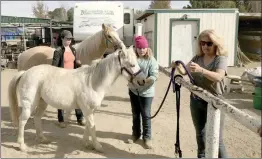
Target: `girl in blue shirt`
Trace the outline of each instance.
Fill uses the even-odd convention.
[[[131,143],[136,141],[140,138],[141,134],[141,130],[140,126],[141,124],[141,120],[140,116],[142,112],[140,111],[144,111],[145,112],[141,115],[145,114],[145,119],[142,115],[143,138],[146,150],[147,149],[151,149],[152,147],[151,136],[151,119],[147,119],[151,116],[151,106],[153,98],[155,94],[155,81],[157,80],[158,74],[158,64],[156,60],[153,56],[153,52],[152,51],[148,46],[148,42],[144,36],[139,36],[135,37],[135,51],[137,55],[138,59],[138,63],[143,72],[147,77],[145,81],[145,85],[140,87],[134,85],[130,83],[129,84],[129,93],[131,104],[133,121],[132,132],[132,140],[128,142]],[[141,110],[140,103],[143,108],[143,110]],[[140,97],[138,97],[138,92],[139,94]]]

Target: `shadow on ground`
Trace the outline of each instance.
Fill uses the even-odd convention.
[[[248,91],[250,92],[245,92],[241,93],[237,92],[233,92],[226,95],[225,96],[225,97],[229,103],[239,109],[240,109],[244,110],[242,109],[248,110],[258,115],[259,116],[261,116],[261,110],[255,109],[253,105],[253,97],[252,92]]]
[[[130,102],[130,99],[129,98],[125,98],[117,96],[105,96],[104,100],[113,101],[119,101],[126,102]]]
[[[65,158],[69,154],[78,155],[81,151],[88,153],[98,154],[108,158],[109,157],[115,157],[120,158],[118,157],[129,158],[135,157],[144,158],[168,158],[167,156],[163,156],[154,154],[136,154],[123,150],[119,149],[111,144],[103,142],[100,142],[104,149],[105,153],[98,153],[95,151],[86,149],[82,143],[82,136],[84,129],[83,127],[77,125],[71,124],[67,127],[63,129],[59,128],[55,123],[57,121],[50,118],[45,117],[42,119],[42,123],[45,136],[52,142],[48,145],[40,144],[35,140],[35,133],[26,131],[30,129],[35,130],[32,117],[29,119],[25,127],[25,142],[29,148],[27,153],[30,155],[54,155],[54,158]],[[12,123],[10,122],[9,111],[8,107],[2,107],[1,111],[2,115],[1,141],[2,146],[7,148],[14,149],[18,152],[17,142],[16,144],[17,137],[14,133],[16,131],[12,128]],[[123,142],[131,136],[127,134],[113,132],[97,131],[97,138],[109,138],[121,140]],[[81,137],[73,136],[69,134],[80,134]],[[142,140],[136,143],[142,146]],[[9,145],[10,141],[14,146]],[[66,147],[65,143],[68,143]]]

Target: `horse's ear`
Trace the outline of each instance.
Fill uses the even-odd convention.
[[[135,48],[132,44],[128,49],[130,49],[131,50],[132,48],[135,53]]]
[[[105,32],[106,28],[106,27],[104,23],[102,24],[102,28]]]

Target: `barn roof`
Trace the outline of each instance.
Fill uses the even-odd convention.
[[[242,20],[261,20],[261,13],[240,13],[239,15],[239,19]]]
[[[46,23],[49,23],[50,21],[50,19],[34,18],[28,17],[24,17],[8,16],[1,16],[1,23],[10,23],[8,24],[13,23],[44,23],[42,24]]]
[[[208,13],[235,13],[239,10],[236,8],[220,9],[221,8],[213,9],[207,9],[203,8],[205,9],[149,9],[144,11],[136,20],[141,20],[155,13],[197,13],[201,12]]]
[[[4,25],[13,24],[24,24],[37,26],[41,25],[43,26],[44,25],[48,25],[49,27],[51,20],[52,20],[52,25],[73,25],[73,22],[65,22],[57,21],[52,19],[37,18],[25,17],[8,16],[1,16],[1,22],[2,26],[4,23]]]

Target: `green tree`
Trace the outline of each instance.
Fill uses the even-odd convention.
[[[56,7],[53,11],[49,11],[48,14],[50,18],[58,21],[66,21],[68,20],[67,13],[66,9],[62,6],[63,7],[57,8]]]
[[[185,6],[183,7],[184,9],[197,8],[238,8],[240,12],[250,12],[251,10],[251,5],[249,1],[247,0],[240,0],[222,1],[212,1],[194,0],[190,0],[190,5]]]
[[[250,0],[234,0],[236,4],[236,6],[239,10],[241,12],[251,12],[252,7],[251,6],[252,1],[251,3]]]
[[[69,21],[73,21],[74,15],[74,7],[73,7],[71,8],[67,11],[68,22]]]
[[[169,0],[152,0],[150,6],[149,4],[149,9],[171,9],[171,1]]]
[[[134,18],[136,19],[143,14],[144,11],[142,10],[136,10],[134,14]]]
[[[49,18],[48,9],[47,5],[43,4],[45,3],[41,1],[37,1],[35,5],[32,6],[32,10],[35,17],[38,18]]]
[[[54,19],[53,12],[52,11],[48,11],[48,16],[50,19]]]

